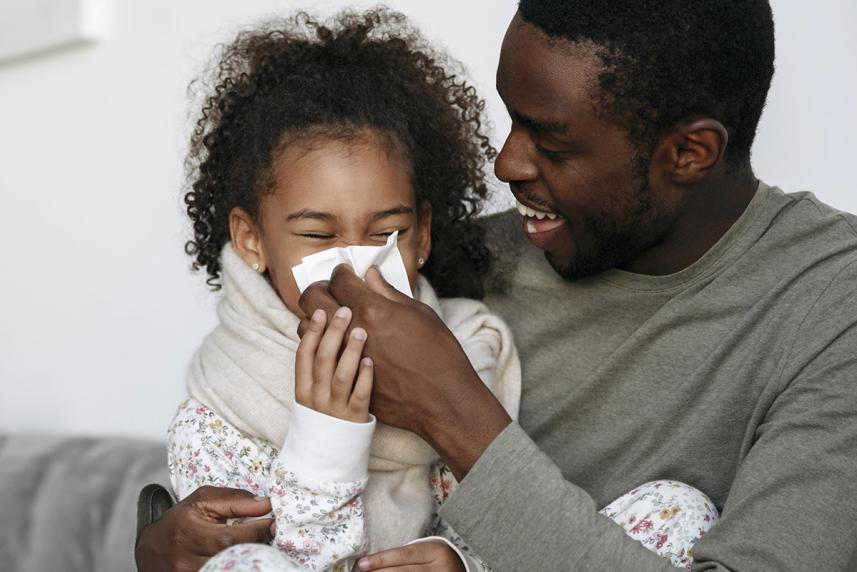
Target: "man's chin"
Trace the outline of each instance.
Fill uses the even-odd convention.
[[[565,281],[576,281],[593,276],[616,266],[614,261],[596,257],[588,258],[584,256],[578,256],[563,259],[555,256],[548,252],[545,252],[545,256],[554,271]]]

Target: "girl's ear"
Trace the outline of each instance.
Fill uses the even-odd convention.
[[[239,256],[251,267],[261,275],[266,271],[266,262],[262,242],[260,229],[251,216],[238,206],[230,210],[229,221],[230,234],[233,247]]]
[[[417,224],[417,254],[419,259],[423,261],[419,265],[420,269],[429,258],[431,251],[431,234],[432,212],[431,205],[427,200],[423,200],[420,205]]]

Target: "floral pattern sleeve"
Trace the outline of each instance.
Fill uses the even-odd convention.
[[[598,512],[610,518],[625,530],[626,534],[662,557],[671,561],[673,566],[690,570],[693,564],[693,551],[695,544],[719,521],[719,513],[714,504],[706,495],[697,489],[681,482],[666,480],[660,480],[644,484],[613,501]]]
[[[351,480],[313,478],[283,456],[277,447],[266,441],[248,437],[222,419],[210,409],[190,399],[182,404],[168,431],[168,464],[173,488],[180,500],[201,486],[208,485],[245,489],[257,495],[270,497],[276,524],[274,544],[297,569],[321,571],[350,568],[350,563],[365,551],[367,542],[361,495],[367,480],[360,470],[350,472]],[[236,561],[236,550],[220,559],[215,556],[205,570],[227,570],[258,569],[258,563]]]

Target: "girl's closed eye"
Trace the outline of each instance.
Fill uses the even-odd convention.
[[[373,233],[372,236],[382,238],[386,240],[389,236],[398,231],[400,237],[404,236],[410,229],[410,227],[406,227],[404,228],[396,228],[379,232]]]
[[[322,241],[325,240],[330,240],[335,238],[334,234],[323,232],[304,232],[297,235],[312,240]]]

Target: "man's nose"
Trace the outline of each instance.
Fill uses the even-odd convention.
[[[526,130],[513,125],[512,129],[495,161],[495,176],[504,182],[529,181],[535,180],[538,176],[538,169],[533,160],[534,147],[529,135]]]

